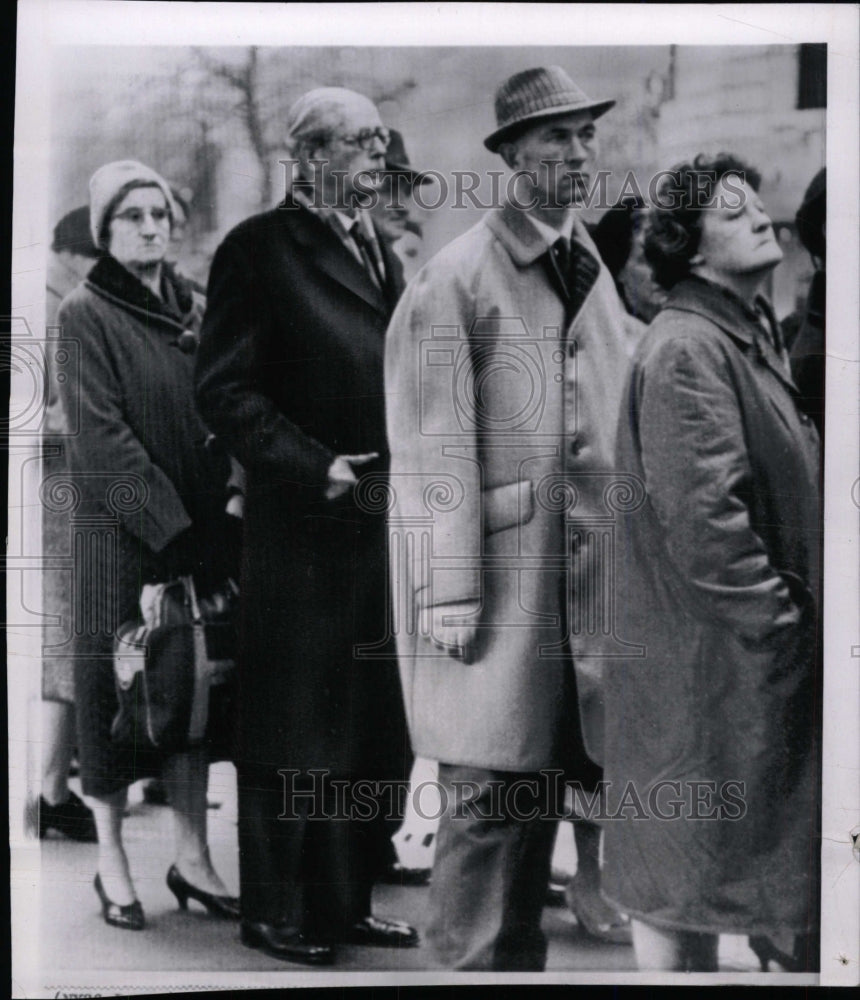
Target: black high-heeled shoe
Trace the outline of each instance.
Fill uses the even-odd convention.
[[[130,904],[122,906],[113,901],[106,895],[99,872],[94,878],[94,887],[101,903],[103,918],[108,925],[124,929],[140,931],[145,928],[145,918],[141,902],[137,898]]]
[[[229,896],[221,896],[209,893],[196,887],[187,881],[180,873],[174,863],[168,871],[166,879],[167,886],[175,896],[181,909],[186,910],[189,897],[200,903],[211,913],[229,919],[240,920],[240,906],[238,898]]]
[[[748,940],[749,946],[759,960],[762,972],[768,972],[770,960],[778,963],[785,972],[797,972],[802,971],[802,965],[798,953],[798,943],[795,938],[793,954],[789,954],[779,949],[770,938],[764,935],[749,936]]]

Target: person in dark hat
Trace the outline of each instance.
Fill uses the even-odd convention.
[[[809,291],[805,309],[796,332],[791,338],[789,345],[792,374],[800,395],[798,401],[801,408],[814,422],[823,443],[824,436],[826,270],[826,168],[822,168],[809,184],[796,215],[796,224],[800,240],[811,256],[815,269]]]
[[[632,346],[642,325],[627,314],[577,210],[584,202],[597,151],[596,122],[615,102],[589,98],[559,66],[519,72],[501,86],[495,100],[497,127],[484,142],[512,170],[509,199],[430,260],[407,287],[388,328],[385,365],[391,469],[392,593],[400,595],[398,649],[414,753],[439,762],[441,816],[430,892],[427,937],[443,965],[459,969],[541,970],[546,962],[546,941],[540,927],[558,821],[565,809],[552,775],[567,777],[589,793],[597,787],[601,746],[600,657],[615,655],[624,643],[616,637],[605,592],[611,586],[612,558],[597,523],[611,520],[615,426]],[[617,912],[601,901],[596,879],[599,831],[593,824],[577,845],[581,866],[572,891],[580,924],[610,934],[630,934]]]
[[[644,200],[639,195],[626,195],[605,212],[601,218],[590,230],[590,234],[615,282],[620,299],[629,313],[646,323],[650,322],[662,306],[665,294],[654,281],[643,254],[644,232],[647,210]]]
[[[416,209],[414,194],[416,188],[432,183],[431,175],[412,169],[405,147],[401,133],[391,128],[389,145],[386,151],[384,170],[379,173],[377,188],[374,194],[371,210],[372,217],[381,237],[389,242],[403,265],[404,280],[408,281],[416,273],[423,234],[420,223],[414,220]]]
[[[38,802],[38,833],[41,839],[56,833],[81,842],[96,842],[96,829],[92,811],[69,787],[68,779],[75,746],[74,657],[63,645],[67,638],[65,633],[72,616],[71,577],[65,570],[47,567],[42,572],[42,605],[60,618],[62,625],[47,625],[43,628],[42,685],[42,760],[41,793]],[[47,269],[46,294],[46,328],[56,327],[58,309],[65,296],[84,280],[100,255],[91,237],[89,223],[89,206],[83,205],[65,214],[54,227]],[[54,380],[49,380],[49,395],[43,444],[43,479],[65,471],[64,418],[56,394]],[[59,514],[46,507],[42,510],[42,547],[46,554],[63,551],[68,542],[68,514]]]
[[[46,316],[46,326],[56,326],[56,315],[63,298],[86,277],[100,255],[99,251],[92,240],[89,228],[89,206],[83,205],[67,213],[57,222],[52,234],[51,255],[48,265],[46,288],[47,293]]]

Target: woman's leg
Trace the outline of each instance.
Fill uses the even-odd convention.
[[[122,824],[128,789],[123,789],[102,798],[89,797],[88,802],[93,812],[99,841],[98,868],[104,890],[109,899],[121,906],[129,905],[135,900],[136,896],[127,858],[122,842]]]
[[[43,699],[41,703],[42,719],[42,796],[49,805],[55,806],[65,802],[69,797],[68,776],[75,740],[75,722],[74,707],[67,702]]]
[[[566,895],[569,907],[587,933],[604,940],[622,944],[630,944],[630,929],[628,920],[601,896],[600,842],[601,831],[598,825],[589,820],[574,819],[573,826],[577,857],[577,868],[575,876],[567,886]]]
[[[632,923],[633,942],[639,970],[707,972],[718,971],[717,958],[718,935],[672,930],[659,929],[634,919]]]
[[[176,849],[176,866],[182,876],[194,886],[206,892],[223,896],[230,895],[228,889],[213,868],[209,855],[207,836],[207,791],[209,764],[205,748],[171,756],[165,763],[163,774],[173,812]]]

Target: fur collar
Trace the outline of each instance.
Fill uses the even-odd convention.
[[[196,305],[190,283],[175,272],[172,266],[165,262],[162,266],[162,286],[165,292],[164,300],[158,297],[115,259],[106,254],[98,260],[86,280],[86,285],[99,296],[122,308],[142,316],[149,322],[157,320],[181,331],[194,325]],[[175,310],[171,305],[171,300],[177,304]]]

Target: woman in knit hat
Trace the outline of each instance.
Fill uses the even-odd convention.
[[[176,856],[166,882],[183,908],[191,897],[217,915],[238,919],[238,905],[210,863],[206,832],[206,791],[209,761],[205,749],[167,756],[137,748],[130,750],[111,742],[111,725],[117,709],[112,660],[113,640],[119,624],[138,617],[141,586],[192,573],[202,594],[234,572],[224,541],[231,531],[226,511],[229,459],[205,444],[210,436],[193,407],[193,348],[203,309],[202,299],[165,262],[175,210],[170,187],[157,172],[135,161],[118,161],[101,167],[90,180],[90,228],[101,255],[87,279],[63,300],[58,316],[66,337],[80,343],[80,376],[57,383],[61,406],[76,417],[77,433],[68,437],[68,470],[75,499],[75,522],[85,516],[90,527],[84,543],[77,546],[73,581],[75,693],[82,788],[93,807],[100,844],[95,886],[107,924],[137,931],[145,925],[122,839],[122,822],[128,786],[141,777],[163,774],[175,816]]]

